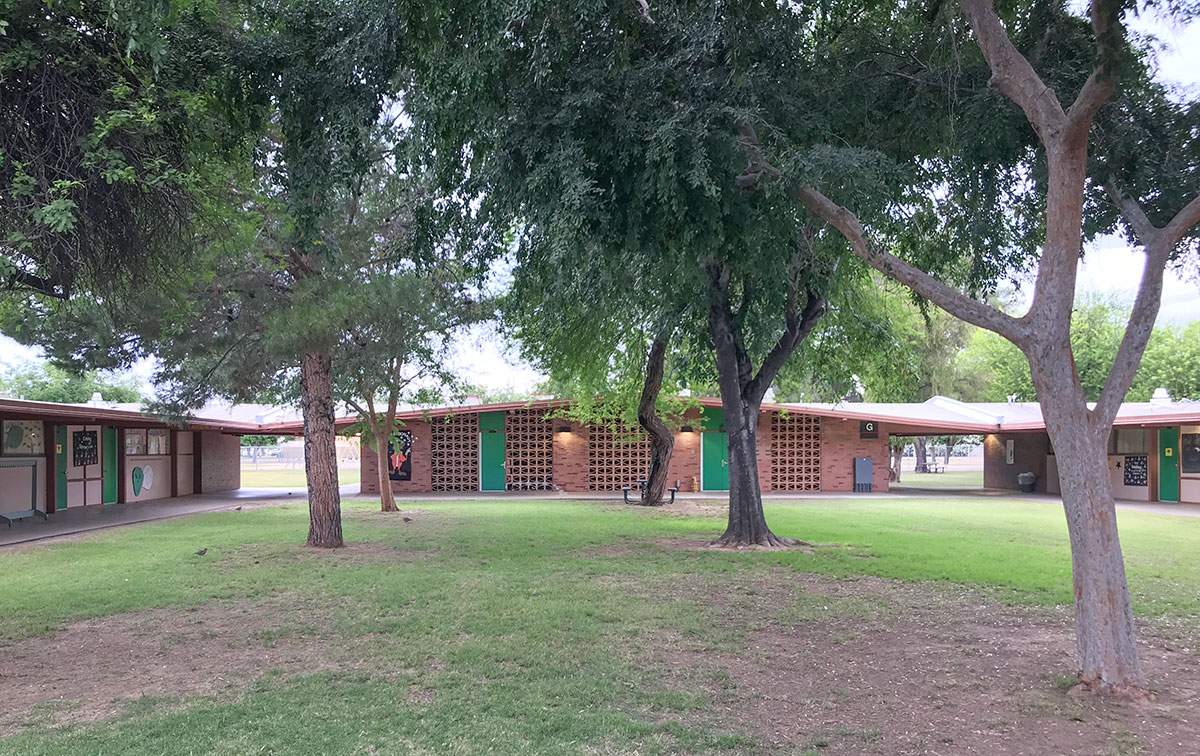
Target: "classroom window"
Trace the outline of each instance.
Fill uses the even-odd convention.
[[[146,454],[147,440],[147,430],[127,430],[125,433],[125,451],[126,455],[142,455]]]
[[[1116,428],[1113,434],[1113,453],[1120,455],[1143,455],[1147,453],[1146,431],[1142,428]]]
[[[1200,473],[1200,433],[1183,433],[1181,436],[1181,466],[1180,468],[1183,473]]]
[[[170,430],[148,430],[147,454],[152,455],[165,455],[170,453]]]

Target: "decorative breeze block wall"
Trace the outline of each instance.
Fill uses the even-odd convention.
[[[773,412],[770,421],[771,455],[772,462],[771,491],[817,491],[821,489],[820,438],[820,419],[814,416]]]
[[[506,488],[510,491],[532,491],[553,489],[553,448],[552,423],[545,418],[546,410],[522,409],[508,411],[505,418],[506,448]]]
[[[627,485],[638,490],[637,480],[647,475],[650,456],[650,444],[639,429],[623,428],[614,428],[607,426],[594,425],[588,427],[589,439],[588,491],[616,491]]]
[[[431,448],[432,491],[478,491],[480,486],[479,469],[479,431],[478,414],[469,413],[441,418],[433,418],[430,423]]]

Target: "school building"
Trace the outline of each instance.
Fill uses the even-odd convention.
[[[8,518],[41,517],[74,507],[133,502],[240,488],[240,435],[299,435],[303,426],[293,411],[283,420],[277,413],[225,411],[214,417],[194,417],[183,428],[128,407],[82,406],[0,399],[0,514]],[[938,396],[922,404],[764,404],[758,418],[758,473],[765,493],[887,492],[890,436],[979,435],[984,438],[984,487],[1016,490],[1020,473],[1034,473],[1038,492],[1057,493],[1058,485],[1054,455],[1037,404],[967,404]],[[557,491],[566,493],[619,492],[645,476],[649,455],[648,443],[634,430],[581,424],[555,416],[566,402],[549,398],[541,401],[415,409],[398,413],[404,427],[388,456],[389,478],[396,493]],[[1200,503],[1200,403],[1174,402],[1158,396],[1153,402],[1123,405],[1110,441],[1110,473],[1118,499]],[[683,492],[728,490],[729,478],[724,416],[719,399],[703,398],[679,422],[667,478]],[[378,493],[377,454],[361,454],[361,492]],[[356,418],[337,419],[339,430],[351,426]]]
[[[979,435],[984,438],[984,487],[1018,490],[1018,475],[1029,471],[1036,476],[1035,491],[1059,493],[1054,454],[1037,403],[965,403],[938,396],[924,403],[763,404],[757,426],[759,481],[764,493],[845,492],[887,492],[889,436]],[[513,491],[618,492],[646,475],[649,445],[634,429],[623,433],[604,426],[586,426],[553,417],[561,399],[536,402],[450,407],[401,413],[405,428],[389,459],[389,476],[396,493]],[[1200,503],[1200,403],[1157,400],[1147,403],[1127,403],[1120,410],[1110,442],[1109,469],[1117,499]],[[667,478],[683,492],[728,490],[728,453],[720,400],[707,398],[687,413],[675,436],[675,448]],[[361,491],[378,492],[377,455],[364,452],[361,457]],[[338,422],[345,428],[355,420],[348,417]]]

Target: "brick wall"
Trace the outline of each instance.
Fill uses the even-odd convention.
[[[420,421],[406,421],[404,428],[412,433],[412,452],[411,479],[407,481],[391,481],[392,490],[396,493],[423,493],[432,491],[431,438],[431,430],[428,422]],[[361,476],[360,489],[361,493],[379,493],[377,449],[370,448],[364,442],[361,446],[360,463],[360,472]]]
[[[871,457],[873,464],[873,492],[886,492],[888,488],[888,453],[887,426],[879,425],[879,439],[860,439],[859,421],[843,420],[836,418],[821,418],[821,490],[826,492],[837,491],[853,491],[853,461],[855,457]]]
[[[587,428],[581,424],[556,418],[553,422],[553,483],[559,490],[570,492],[586,492],[588,488],[589,471],[588,434]],[[568,427],[570,432],[558,432],[559,427]]]
[[[1051,448],[1048,436],[1045,432],[1028,432],[1030,433],[989,434],[984,437],[984,488],[1018,489],[1017,475],[1023,472],[1032,472],[1037,476],[1036,490],[1043,492],[1047,490],[1047,458]],[[1014,461],[1012,465],[1007,464],[1007,442],[1011,438],[1014,442]]]
[[[771,418],[771,412],[759,412],[756,433],[756,445],[757,471],[761,492],[766,493],[772,491],[772,479]]]
[[[201,473],[198,489],[203,493],[219,491],[233,490],[241,487],[240,468],[240,437],[228,435],[213,431],[196,432],[194,441],[199,443]]]
[[[678,480],[681,492],[693,492],[698,490],[701,465],[700,453],[701,437],[700,410],[692,408],[685,413],[682,425],[693,428],[691,432],[675,432],[675,445],[673,455],[668,467],[668,485],[673,487]]]

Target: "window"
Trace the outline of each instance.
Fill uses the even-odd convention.
[[[170,431],[163,429],[154,429],[148,431],[147,454],[152,455],[165,455],[170,453]]]
[[[130,429],[125,431],[125,451],[126,455],[142,455],[146,454],[147,439],[147,431]]]
[[[1114,443],[1114,453],[1118,455],[1142,455],[1147,453],[1146,432],[1144,428],[1116,428],[1113,433]]]
[[[1181,454],[1181,473],[1187,473],[1200,474],[1200,433],[1182,433],[1180,446]]]

